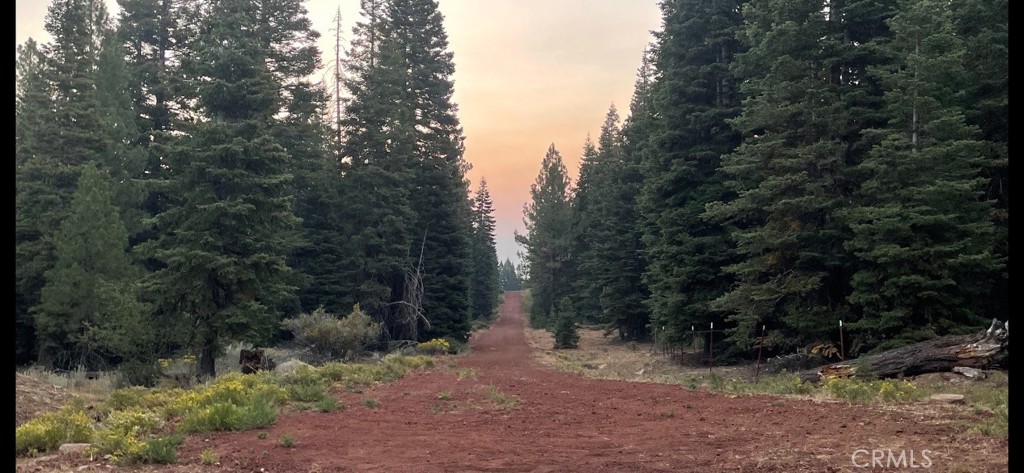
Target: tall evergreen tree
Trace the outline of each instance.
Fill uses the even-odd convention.
[[[27,325],[31,308],[39,302],[44,273],[53,267],[55,260],[53,244],[54,232],[68,215],[69,204],[83,164],[102,162],[109,145],[99,115],[96,91],[96,69],[102,40],[109,28],[105,7],[100,0],[56,0],[49,6],[44,25],[54,41],[40,48],[33,43],[24,47],[19,61],[24,72],[19,78],[25,95],[18,99],[18,129],[16,210],[19,222],[16,235],[17,314],[25,335],[31,335]],[[30,336],[21,342],[31,344]]]
[[[470,210],[468,200],[468,181],[464,178],[469,165],[463,158],[463,134],[457,115],[457,108],[452,99],[454,65],[437,0],[391,0],[387,7],[398,49],[404,52],[405,91],[415,129],[415,157],[411,181],[413,188],[411,206],[416,215],[413,229],[416,236],[410,253],[415,254],[417,249],[421,249],[423,296],[422,307],[429,323],[424,326],[423,337],[450,337],[464,341],[468,338],[471,305],[469,298],[470,270]]]
[[[572,286],[569,271],[571,215],[569,190],[570,182],[566,168],[560,154],[552,143],[548,149],[544,158],[537,178],[531,186],[531,201],[524,205],[524,222],[527,234],[515,233],[515,239],[525,250],[524,261],[528,273],[526,285],[531,291],[533,301],[529,311],[530,323],[536,327],[546,327],[553,323],[553,314],[556,302],[567,296]]]
[[[495,220],[493,214],[493,205],[485,177],[481,178],[480,184],[473,198],[472,263],[473,267],[471,291],[472,301],[472,318],[482,320],[490,319],[496,307],[499,290],[499,271],[495,240]]]
[[[107,147],[103,155],[103,163],[114,183],[114,201],[119,210],[130,239],[143,231],[146,214],[143,204],[145,192],[141,181],[144,177],[147,153],[138,141],[140,131],[138,127],[137,114],[129,91],[130,81],[128,70],[125,63],[123,46],[111,29],[104,40],[97,65],[96,80],[97,107],[102,127],[107,137]]]
[[[50,183],[49,176],[57,162],[48,141],[54,129],[55,114],[47,58],[37,43],[30,39],[17,48],[16,87],[15,159],[16,201],[15,241],[16,245],[16,308],[15,317],[16,339],[16,363],[22,364],[34,361],[36,356],[36,341],[33,317],[29,310],[38,303],[39,292],[45,283],[44,273],[52,264],[52,244],[49,239],[52,230],[59,222],[53,211],[61,205],[58,195]]]
[[[930,338],[959,328],[984,325],[985,319],[971,310],[971,300],[986,296],[990,290],[987,276],[1001,270],[1001,262],[993,253],[994,226],[989,217],[992,202],[979,199],[984,193],[983,169],[986,146],[975,129],[967,126],[960,100],[969,78],[962,59],[966,52],[963,41],[955,34],[948,2],[928,0],[901,1],[899,12],[889,21],[894,37],[877,45],[892,60],[890,65],[876,71],[886,88],[885,101],[891,120],[888,128],[876,131],[881,141],[859,167],[868,176],[857,197],[861,205],[848,211],[853,236],[846,244],[860,259],[859,270],[853,275],[850,302],[861,311],[861,318],[849,325],[865,345],[881,348]]]
[[[585,159],[581,167],[580,182],[573,197],[575,225],[574,233],[576,245],[572,255],[575,271],[574,283],[576,296],[580,301],[576,307],[593,307],[592,320],[605,324],[609,330],[617,330],[620,338],[632,340],[643,338],[646,334],[647,310],[642,304],[646,292],[641,280],[643,265],[640,258],[635,201],[641,179],[638,168],[627,165],[623,151],[618,112],[613,103],[606,115],[598,141],[598,149],[585,149]],[[593,153],[588,159],[587,152]]]
[[[1009,224],[1008,205],[1008,71],[1009,67],[1008,44],[1008,0],[986,0],[982,1],[955,1],[950,3],[953,24],[958,38],[962,38],[966,50],[971,53],[962,56],[964,68],[969,76],[962,101],[967,124],[978,128],[987,146],[982,174],[988,179],[985,197],[995,202],[990,217],[997,226],[997,232],[995,253],[1006,261],[999,271],[985,278],[992,281],[990,294],[975,299],[976,310],[984,312],[988,318],[1004,317],[1008,310],[1008,228]]]
[[[132,141],[146,151],[142,174],[142,211],[148,218],[160,213],[173,204],[165,186],[170,168],[168,147],[182,134],[177,132],[182,123],[196,116],[192,102],[185,97],[187,87],[181,79],[180,63],[187,45],[197,31],[183,18],[196,18],[190,11],[200,7],[201,3],[178,0],[119,0],[120,11],[116,35],[123,45],[128,79],[127,91],[133,101],[138,134]],[[145,227],[139,234],[129,233],[133,245],[156,237],[156,228]],[[147,259],[146,266],[152,269],[159,267],[159,262]]]
[[[744,7],[745,28],[742,34],[750,49],[737,57],[733,71],[742,83],[743,112],[730,122],[744,137],[736,151],[721,158],[729,189],[737,193],[735,199],[708,205],[708,216],[736,228],[732,230],[740,260],[726,269],[738,282],[712,306],[729,314],[730,340],[742,348],[750,347],[761,324],[774,328],[775,337],[767,341],[770,350],[790,350],[809,343],[829,341],[839,319],[844,319],[852,261],[842,242],[849,238],[849,229],[837,215],[847,206],[856,184],[849,167],[862,159],[870,144],[859,131],[880,124],[878,83],[865,74],[867,67],[880,61],[864,44],[889,33],[883,22],[891,12],[891,2],[831,2],[825,10],[819,1],[789,0],[774,2],[752,2]]]
[[[201,32],[182,61],[186,78],[196,84],[197,100],[208,120],[196,124],[189,137],[176,143],[170,156],[173,173],[169,187],[179,204],[156,216],[160,237],[146,247],[166,266],[155,273],[150,286],[163,306],[172,310],[192,328],[192,344],[200,351],[199,370],[205,376],[215,376],[214,360],[227,342],[244,338],[251,341],[265,340],[276,326],[282,305],[290,303],[293,288],[290,284],[291,269],[285,263],[293,245],[296,222],[289,197],[290,157],[272,136],[274,117],[280,107],[281,85],[267,65],[271,53],[260,40],[267,32],[260,32],[263,9],[250,0],[212,0],[199,18]]]
[[[618,114],[613,104],[608,113],[599,141],[600,166],[605,169],[599,173],[602,183],[596,212],[601,223],[594,231],[595,239],[591,250],[600,289],[599,301],[601,310],[601,321],[610,329],[617,330],[620,340],[638,340],[646,338],[648,332],[649,312],[644,303],[649,294],[643,280],[646,263],[643,253],[642,234],[639,223],[638,198],[643,180],[639,162],[626,156],[622,132],[618,127]]]
[[[597,280],[597,275],[593,272],[596,262],[592,261],[591,252],[596,237],[592,227],[600,224],[600,216],[596,213],[598,194],[602,191],[600,156],[598,149],[588,134],[584,144],[577,181],[572,192],[570,203],[572,210],[571,256],[573,264],[569,269],[572,273],[573,290],[568,296],[580,319],[597,324],[601,318],[600,309],[600,284]]]
[[[411,231],[415,216],[410,203],[411,193],[410,184],[414,147],[412,111],[401,106],[405,101],[404,59],[392,34],[383,0],[367,0],[362,3],[362,19],[353,28],[354,38],[346,64],[347,75],[343,83],[350,97],[345,102],[344,115],[340,124],[343,140],[340,157],[344,175],[339,188],[339,201],[346,203],[340,220],[346,223],[342,231],[352,246],[338,271],[345,276],[339,280],[349,283],[346,292],[366,312],[381,322],[387,337],[394,339],[419,339],[419,323],[423,316],[416,287],[419,247],[412,251],[414,241],[422,240]]]
[[[126,252],[128,244],[127,233],[112,202],[112,187],[107,176],[90,163],[84,167],[71,203],[69,217],[62,223],[54,241],[56,260],[54,267],[46,272],[46,284],[41,292],[40,302],[35,308],[35,324],[39,340],[39,362],[45,365],[63,369],[72,369],[78,366],[94,369],[107,366],[112,356],[145,355],[148,309],[136,300],[133,285],[138,276]]]
[[[726,123],[739,114],[738,81],[729,68],[736,54],[744,52],[744,45],[736,38],[743,21],[740,12],[741,0],[723,0],[705,2],[684,0],[662,3],[663,29],[659,34],[654,62],[659,74],[658,82],[651,88],[649,102],[656,120],[649,132],[649,148],[643,160],[645,179],[642,199],[646,224],[645,241],[649,265],[643,278],[652,292],[649,301],[654,325],[665,333],[664,342],[679,343],[689,336],[692,326],[707,327],[709,323],[722,320],[723,314],[711,306],[711,302],[728,292],[734,279],[724,270],[735,258],[728,232],[721,222],[709,221],[702,216],[708,203],[731,199],[720,169],[721,156],[735,150],[741,136]]]

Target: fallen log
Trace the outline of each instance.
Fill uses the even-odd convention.
[[[1001,323],[995,318],[988,330],[974,334],[945,336],[917,343],[848,361],[830,364],[802,372],[800,377],[803,382],[818,382],[823,379],[848,377],[858,374],[865,374],[877,378],[897,378],[935,372],[947,372],[956,367],[966,367],[984,369],[999,366],[1006,361],[1008,354],[1008,322]]]

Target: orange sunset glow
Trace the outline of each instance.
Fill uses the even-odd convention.
[[[548,146],[553,142],[575,177],[584,141],[589,133],[595,140],[609,104],[615,104],[625,119],[642,53],[661,21],[657,0],[439,0],[456,67],[454,98],[465,133],[465,158],[474,166],[468,174],[473,190],[485,176],[494,201],[497,229],[496,239],[498,258],[519,261],[512,231],[523,231],[522,205],[529,200],[529,189]],[[306,4],[315,27],[321,34],[325,81],[333,70],[335,11],[341,9],[343,42],[351,38],[351,28],[359,18],[359,0],[310,0]],[[16,45],[31,37],[43,43],[50,40],[43,27],[48,1],[16,0]],[[112,17],[119,11],[115,0],[106,0]]]

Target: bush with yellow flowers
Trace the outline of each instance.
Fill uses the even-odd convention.
[[[417,344],[417,352],[431,355],[444,354],[448,353],[451,344],[446,340],[442,338],[434,338],[434,339]]]
[[[146,441],[149,435],[163,425],[163,421],[157,413],[138,407],[130,407],[124,410],[114,411],[102,422],[102,426],[96,433],[96,440],[93,453],[100,455],[110,454],[114,463],[136,463],[144,461],[148,448]]]
[[[91,419],[85,414],[83,404],[79,400],[67,404],[55,412],[45,413],[16,428],[16,455],[45,453],[54,450],[64,443],[86,443],[92,441],[94,431]]]
[[[249,375],[238,373],[231,373],[217,379],[209,384],[184,393],[167,407],[168,416],[179,417],[183,420],[179,427],[183,432],[201,432],[223,430],[245,430],[267,426],[276,420],[278,406],[288,401],[288,394],[285,389],[277,385],[272,373],[261,373]]]

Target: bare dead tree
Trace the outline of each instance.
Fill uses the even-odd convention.
[[[401,299],[387,304],[395,307],[395,326],[403,328],[402,335],[415,341],[418,337],[418,326],[421,319],[429,329],[430,324],[423,311],[422,304],[424,294],[422,266],[427,232],[425,231],[421,243],[421,247],[417,265],[413,269],[406,272],[404,276],[403,293]]]

